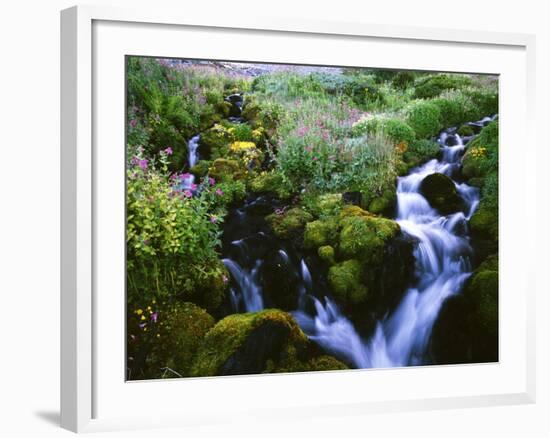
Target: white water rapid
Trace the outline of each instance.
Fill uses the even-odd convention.
[[[471,272],[469,258],[471,251],[468,239],[463,233],[465,222],[474,212],[479,202],[479,194],[476,188],[454,182],[457,190],[464,202],[466,214],[459,212],[445,216],[440,215],[419,192],[420,184],[425,177],[434,173],[442,173],[452,178],[454,172],[460,165],[460,160],[465,148],[462,138],[451,130],[441,133],[438,141],[441,146],[442,160],[434,159],[415,169],[409,175],[399,178],[397,190],[397,220],[403,232],[415,238],[417,242],[415,250],[417,284],[406,291],[401,301],[391,315],[377,322],[375,332],[369,341],[362,340],[349,320],[339,312],[337,305],[326,296],[323,303],[314,297],[316,315],[312,316],[302,310],[295,312],[295,317],[306,334],[327,350],[359,368],[382,367],[397,367],[423,364],[432,329],[444,301],[451,295],[459,292]]]

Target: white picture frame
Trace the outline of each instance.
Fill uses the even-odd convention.
[[[457,378],[459,387],[462,379],[479,378],[480,390],[474,391],[468,386],[447,393],[444,387],[429,393],[401,389],[386,393],[377,388],[375,380],[407,383],[407,370],[377,370],[378,376],[368,370],[325,374],[238,377],[206,379],[183,379],[179,381],[125,383],[123,376],[117,389],[110,390],[113,380],[121,377],[119,370],[109,374],[109,364],[120,362],[120,342],[108,348],[105,333],[125,324],[101,310],[106,301],[97,296],[111,280],[120,285],[118,274],[109,274],[103,268],[106,243],[100,206],[118,205],[122,199],[114,194],[106,201],[106,190],[116,179],[122,163],[106,166],[105,153],[97,154],[97,145],[111,138],[123,149],[124,144],[102,124],[104,119],[121,120],[124,108],[117,106],[109,117],[100,110],[105,104],[104,94],[118,85],[123,88],[113,95],[120,97],[124,87],[118,75],[112,84],[103,86],[108,60],[121,62],[120,53],[165,56],[176,56],[179,50],[159,43],[170,32],[198,32],[202,35],[228,36],[232,32],[236,40],[254,35],[256,39],[319,39],[337,45],[383,44],[387,47],[405,45],[419,49],[424,55],[412,65],[403,51],[402,61],[384,64],[383,53],[373,67],[437,69],[425,54],[443,52],[450,45],[465,54],[477,50],[490,58],[465,61],[465,71],[503,74],[501,86],[502,125],[514,117],[516,126],[503,130],[504,145],[520,136],[524,139],[525,154],[534,160],[536,149],[531,122],[534,118],[534,61],[535,40],[533,35],[379,25],[360,23],[317,22],[287,18],[259,18],[251,22],[235,17],[189,15],[181,11],[165,11],[154,8],[140,10],[87,6],[77,6],[61,12],[61,383],[61,426],[76,432],[198,424],[229,421],[250,416],[272,418],[279,416],[302,417],[445,408],[530,403],[535,401],[535,330],[534,275],[528,257],[507,274],[505,259],[503,273],[510,276],[503,289],[513,284],[520,298],[499,310],[509,316],[517,312],[517,334],[511,355],[506,352],[497,369],[467,366],[416,368],[414,381]],[[160,390],[167,393],[168,400],[182,388],[182,380],[186,380],[188,394],[241,391],[242,408],[228,412],[199,398],[189,406],[167,410],[161,405],[148,407],[150,416],[114,408],[135,396],[134,385],[143,385],[144,391]],[[502,221],[502,251],[512,254],[521,248],[534,248],[536,229],[534,215],[516,215],[511,211]],[[535,206],[535,176],[526,159],[518,164],[516,176],[521,182],[517,187],[506,183],[507,156],[503,153],[501,188]],[[270,405],[262,407],[257,403],[246,404],[245,397],[261,388],[285,388],[301,386],[306,394],[293,404],[286,404],[282,395],[275,392]],[[259,60],[250,47],[250,55],[228,54],[226,59],[275,62],[284,60],[276,50]],[[181,53],[182,57],[214,57],[216,52],[199,43],[192,51]],[[147,43],[140,41],[141,53],[127,47],[124,34],[138,40],[146,28],[148,33]],[[358,387],[359,380],[368,381],[373,393],[368,397],[344,389]],[[509,232],[522,219],[528,223],[521,238]],[[333,382],[323,398],[314,389],[322,380]],[[288,51],[286,62],[299,62],[301,53]],[[320,62],[326,54],[310,55],[310,63]],[[501,376],[497,373],[513,361],[513,366]],[[480,382],[490,380],[489,375],[499,376],[484,387]],[[448,71],[456,71],[460,67],[449,62]],[[501,334],[501,349],[510,341]],[[116,247],[114,254],[123,254],[125,249]],[[500,69],[511,59],[518,61]],[[345,65],[335,59],[334,65]]]

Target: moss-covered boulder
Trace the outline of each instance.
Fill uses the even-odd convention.
[[[331,267],[328,274],[328,279],[335,296],[342,302],[348,305],[360,304],[366,301],[368,292],[366,287],[362,281],[363,270],[362,265],[358,260],[347,260]]]
[[[457,134],[462,137],[469,137],[475,134],[474,129],[469,125],[461,125],[457,131]]]
[[[395,190],[385,190],[381,196],[376,197],[372,199],[368,206],[368,210],[373,213],[376,214],[392,215],[395,209],[397,197]]]
[[[324,194],[311,196],[304,198],[304,205],[308,211],[316,217],[323,219],[337,215],[343,207],[344,203],[342,194],[338,193],[333,194],[329,193],[330,194]]]
[[[339,256],[344,259],[348,259],[355,258],[367,264],[377,264],[382,260],[384,245],[390,240],[396,237],[400,231],[400,227],[395,221],[383,218],[357,215],[359,216],[345,217],[341,222],[341,229],[339,239]]]
[[[306,224],[304,235],[304,247],[307,249],[313,249],[333,243],[337,239],[338,233],[338,225],[336,221],[332,219],[328,219],[326,220],[317,220]]]
[[[190,168],[189,172],[198,178],[201,178],[208,174],[210,167],[212,166],[212,162],[207,160],[199,160],[196,165],[191,168]]]
[[[453,181],[445,175],[440,173],[435,173],[427,176],[423,179],[420,185],[420,193],[426,198],[430,205],[444,215],[455,213],[463,208],[463,201],[459,194]]]
[[[275,309],[269,309],[260,312],[230,315],[217,323],[206,335],[196,355],[191,370],[192,375],[197,376],[252,374],[267,372],[311,371],[312,359],[317,358],[317,365],[339,369],[344,366],[333,362],[329,365],[327,360],[322,360],[319,353],[301,330],[291,315],[285,312]]]
[[[209,175],[217,181],[227,181],[238,180],[242,179],[246,176],[246,172],[241,168],[240,164],[237,160],[220,158],[214,160],[209,168]]]
[[[438,363],[457,363],[490,362],[498,361],[499,356],[498,349],[498,258],[495,254],[487,258],[475,271],[467,281],[461,294],[452,297],[445,302],[433,330],[432,345],[432,351]]]
[[[498,150],[499,132],[498,121],[493,121],[483,128],[480,133],[467,144],[467,150],[462,159],[462,173],[466,179],[480,178],[484,178],[489,174],[498,170]]]
[[[291,239],[301,235],[307,223],[313,220],[313,216],[303,208],[295,207],[282,212],[272,214],[266,217],[266,221],[270,226],[276,236],[283,239]]]
[[[336,263],[335,258],[335,251],[333,247],[329,245],[324,245],[326,246],[320,246],[318,249],[318,254],[319,258],[329,266],[331,266],[335,264]]]
[[[216,123],[215,125],[201,133],[201,136],[199,142],[201,155],[208,159],[214,159],[223,157],[227,155],[229,151],[229,146],[234,140],[234,136],[228,129],[228,128],[221,123]]]
[[[291,192],[288,186],[284,182],[281,174],[277,172],[272,171],[270,172],[263,172],[251,178],[248,184],[250,190],[255,193],[275,193],[279,199],[287,199],[291,196]]]
[[[149,367],[155,368],[153,373],[158,377],[178,377],[172,372],[163,372],[163,368],[169,368],[183,376],[188,376],[195,354],[205,335],[215,323],[214,318],[203,309],[192,303],[186,302],[177,302],[165,312],[160,312],[158,317],[157,324],[161,328],[155,341],[149,359]]]

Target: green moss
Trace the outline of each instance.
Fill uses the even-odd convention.
[[[480,206],[476,212],[472,216],[470,220],[470,227],[473,235],[492,240],[498,241],[498,214],[494,211],[486,207],[481,203]]]
[[[342,227],[340,232],[339,251],[341,258],[347,259],[356,258],[366,263],[373,264],[380,263],[382,259],[384,246],[387,241],[395,237],[400,231],[400,227],[395,221],[383,218],[355,216],[343,219],[341,223]]]
[[[474,135],[474,131],[472,127],[473,126],[466,125],[462,125],[457,131],[458,135],[462,137],[466,136],[468,137]]]
[[[209,169],[209,175],[217,181],[228,181],[242,179],[245,177],[245,173],[237,160],[227,159],[223,158],[219,158],[213,161]]]
[[[308,222],[312,221],[313,217],[310,213],[301,208],[296,207],[288,210],[280,214],[274,213],[266,217],[266,220],[277,237],[284,239],[288,239],[297,236],[303,229]]]
[[[189,172],[194,175],[198,178],[201,178],[208,174],[210,168],[212,164],[212,162],[207,160],[199,160],[196,165],[191,168],[190,168]]]
[[[327,265],[331,266],[335,264],[335,251],[333,247],[329,245],[324,245],[326,246],[320,246],[318,249],[318,255]]]
[[[331,267],[328,274],[328,279],[335,296],[341,301],[347,304],[357,304],[362,303],[366,300],[368,292],[366,286],[362,282],[362,268],[361,263],[357,260],[347,260]]]
[[[385,190],[382,195],[373,199],[369,204],[368,210],[373,213],[378,214],[388,214],[393,208],[395,204],[397,196],[395,190]]]
[[[249,181],[249,187],[252,192],[259,193],[274,193],[281,199],[287,199],[291,196],[291,192],[284,182],[281,174],[276,172],[268,172],[256,176]]]
[[[408,110],[407,122],[414,130],[418,139],[436,136],[443,127],[441,124],[441,113],[438,106],[428,101],[423,103],[422,101],[415,104]]]
[[[486,177],[489,173],[494,172],[498,169],[498,149],[499,133],[498,122],[494,120],[481,130],[480,134],[470,141],[467,146],[467,151],[463,158],[462,163],[463,166],[462,171],[465,177],[468,179],[480,177]]]
[[[201,151],[208,157],[212,159],[220,158],[226,156],[229,151],[229,145],[234,141],[234,137],[227,127],[220,123],[218,123],[201,133],[200,141]]]
[[[480,270],[478,269],[466,286],[465,291],[466,296],[474,303],[475,312],[473,316],[473,322],[475,326],[481,329],[483,334],[487,334],[492,336],[496,336],[498,329],[498,272],[490,270]]]
[[[304,196],[303,203],[307,210],[316,217],[323,219],[334,216],[339,213],[343,206],[342,196],[340,193],[330,194],[331,193],[319,195],[317,194]]]
[[[453,181],[445,175],[440,173],[435,173],[429,175],[423,179],[420,185],[420,193],[426,198],[430,205],[444,215],[454,213],[458,211],[463,207],[463,203]]]
[[[362,209],[361,207],[353,205],[348,205],[343,208],[340,213],[340,219],[342,220],[346,218],[353,217],[374,217],[374,214]]]
[[[312,359],[307,363],[307,367],[309,371],[320,371],[341,370],[345,370],[349,368],[344,364],[335,358],[327,355],[323,355]]]
[[[269,359],[279,362],[288,360],[287,354],[290,350],[305,346],[309,341],[290,314],[276,309],[267,309],[257,313],[234,314],[227,317],[218,322],[206,335],[195,357],[191,370],[192,376],[209,376],[218,375],[224,365],[233,355],[237,353],[247,339],[264,326],[277,327],[284,333],[284,342],[279,353]]]
[[[204,310],[192,303],[177,303],[166,312],[159,315],[158,324],[162,324],[162,328],[152,350],[150,367],[157,369],[156,375],[162,375],[161,368],[170,368],[183,376],[188,376],[195,354],[205,335],[215,322],[213,317]],[[177,377],[173,374],[166,374],[170,377]]]
[[[332,243],[336,240],[338,232],[338,226],[335,220],[324,220],[326,221],[317,220],[312,222],[307,223],[304,234],[304,247],[308,249],[313,249]]]

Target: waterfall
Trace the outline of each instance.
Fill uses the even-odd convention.
[[[412,237],[416,243],[414,252],[417,283],[404,292],[400,301],[392,312],[376,322],[374,332],[369,339],[362,339],[352,323],[313,278],[304,256],[279,246],[280,242],[267,240],[269,236],[262,231],[245,229],[258,223],[252,216],[258,200],[250,201],[233,213],[236,224],[232,230],[244,230],[246,237],[228,242],[232,254],[222,260],[232,277],[230,298],[234,311],[259,311],[265,306],[261,278],[265,255],[252,254],[252,248],[274,248],[282,264],[290,268],[297,279],[297,309],[292,313],[305,334],[327,351],[356,368],[395,367],[426,364],[426,353],[432,330],[444,301],[453,294],[459,293],[471,273],[470,258],[472,251],[466,232],[467,223],[479,204],[479,189],[454,181],[465,148],[464,139],[452,128],[441,133],[438,140],[441,150],[441,159],[433,159],[414,169],[406,176],[398,178],[396,220],[404,233]],[[420,192],[420,186],[425,177],[434,173],[442,173],[451,178],[464,204],[464,210],[448,215],[442,215],[432,207]],[[471,126],[484,126],[495,118],[485,118]],[[249,247],[247,239],[260,239]]]
[[[362,340],[351,323],[327,297],[324,302],[315,299],[315,316],[310,316],[303,308],[295,313],[296,319],[306,334],[328,351],[358,368],[383,367],[396,367],[423,364],[432,329],[444,301],[451,295],[459,292],[471,272],[470,261],[471,249],[468,239],[462,235],[465,222],[474,212],[479,202],[479,192],[476,188],[454,182],[456,188],[466,206],[466,213],[458,212],[444,217],[433,209],[419,191],[422,180],[427,176],[437,172],[453,178],[453,173],[460,164],[460,159],[465,149],[464,141],[453,128],[441,133],[438,142],[441,148],[442,160],[434,159],[411,171],[409,175],[399,178],[397,190],[397,221],[403,232],[415,238],[417,242],[414,252],[416,263],[417,284],[407,290],[393,313],[378,321],[373,336],[367,341]]]

